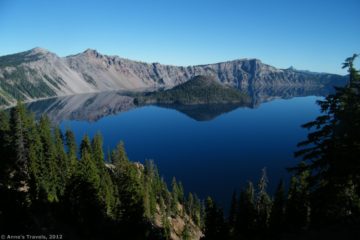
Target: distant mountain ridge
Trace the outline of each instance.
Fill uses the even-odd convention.
[[[158,63],[147,63],[125,59],[117,56],[110,56],[101,54],[95,50],[89,49],[79,54],[61,57],[45,49],[35,48],[28,51],[0,57],[0,107],[14,104],[17,99],[28,101],[56,96],[61,96],[118,90],[131,90],[142,91],[146,89],[169,88],[183,83],[197,75],[211,76],[223,84],[241,89],[264,87],[297,86],[301,87],[308,86],[322,86],[343,85],[346,81],[346,77],[334,74],[316,73],[296,70],[292,68],[286,69],[279,69],[263,63],[257,59],[242,59],[219,63],[184,67],[180,66],[163,65]]]

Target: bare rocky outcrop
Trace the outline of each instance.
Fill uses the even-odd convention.
[[[242,59],[219,63],[184,67],[134,61],[114,56],[103,55],[95,50],[89,49],[81,53],[65,57],[60,57],[42,48],[35,48],[28,51],[0,57],[0,106],[14,104],[17,99],[28,101],[55,96],[62,96],[86,93],[120,90],[133,90],[142,91],[150,88],[154,89],[161,87],[170,88],[185,82],[197,75],[213,76],[218,81],[224,84],[244,90],[249,88],[283,86],[291,87],[343,85],[347,79],[340,75],[299,71],[292,68],[286,69],[279,69],[263,63],[257,59]]]

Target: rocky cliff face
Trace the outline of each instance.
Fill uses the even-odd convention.
[[[212,76],[221,83],[241,89],[269,86],[314,86],[343,85],[346,81],[345,77],[339,75],[298,71],[291,68],[287,69],[280,69],[267,65],[256,59],[243,59],[213,64],[183,67],[179,66],[162,65],[158,63],[147,63],[129,60],[115,56],[103,55],[94,50],[88,49],[82,53],[62,58],[44,49],[36,48],[25,52],[0,57],[0,106],[14,104],[17,99],[27,101],[54,96],[61,96],[113,90],[136,90],[140,91],[145,89],[163,87],[170,88],[184,82],[197,75],[205,75]]]

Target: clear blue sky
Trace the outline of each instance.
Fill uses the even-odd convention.
[[[259,58],[264,62],[280,68],[286,68],[292,65],[296,68],[322,72],[345,73],[340,67],[343,60],[354,52],[360,52],[360,0],[216,0],[151,0],[105,1],[31,0],[0,0],[0,55],[8,54],[30,49],[37,46],[45,48],[62,56],[78,53],[88,48],[93,48],[104,54],[117,55],[130,59],[176,65],[191,65],[217,62],[241,58]]]

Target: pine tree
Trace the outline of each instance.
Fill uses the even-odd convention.
[[[32,138],[29,145],[29,155],[30,179],[29,184],[30,188],[29,192],[31,195],[32,202],[33,201],[40,198],[41,192],[44,192],[43,181],[44,171],[46,171],[45,164],[43,159],[44,155],[44,151],[38,127],[34,120],[29,121],[29,134]]]
[[[77,170],[82,178],[93,185],[95,189],[99,190],[100,186],[100,177],[98,173],[97,165],[93,157],[91,145],[89,137],[85,135],[81,143],[80,148],[80,160],[78,165],[79,169]]]
[[[184,188],[182,182],[179,182],[178,185],[178,199],[181,204],[185,203],[184,202],[185,196],[184,192]]]
[[[215,202],[209,197],[208,197],[205,202],[205,224],[204,235],[205,235],[202,239],[206,240],[219,239],[227,239],[228,235],[226,227],[222,210],[218,208]]]
[[[250,235],[253,231],[255,226],[256,215],[255,200],[255,192],[254,187],[252,182],[250,181],[247,186],[246,190],[242,190],[240,193],[237,218],[236,231],[237,235],[244,236],[246,236]]]
[[[175,177],[173,177],[172,182],[172,192],[171,190],[172,197],[171,208],[173,213],[175,214],[179,213],[178,212],[179,196],[180,192],[178,184]]]
[[[55,148],[53,138],[51,131],[51,125],[50,120],[45,116],[41,116],[39,123],[39,132],[42,144],[43,151],[42,164],[41,162],[42,170],[42,177],[43,188],[47,196],[49,201],[56,201],[58,200],[59,178],[58,174],[59,172],[56,160]]]
[[[197,226],[201,227],[203,226],[202,211],[202,204],[199,198],[196,193],[192,196],[194,196],[194,208],[192,216],[192,218],[194,222]]]
[[[9,213],[8,217],[12,217],[12,214],[17,213],[22,215],[27,207],[31,205],[31,201],[36,191],[36,184],[34,184],[32,172],[32,166],[34,165],[29,157],[29,151],[32,143],[29,129],[30,125],[33,125],[32,116],[29,115],[23,104],[19,102],[16,107],[12,108],[10,111],[10,117],[6,114],[2,114],[1,131],[1,138],[0,142],[5,145],[1,145],[1,167],[5,169],[0,170],[2,175],[0,178],[1,179],[0,188],[1,200],[0,205],[4,203],[4,208],[0,207],[0,214],[5,216]],[[4,221],[8,221],[5,217]]]
[[[163,198],[161,196],[159,201],[161,216],[161,223],[163,230],[163,235],[165,239],[170,239],[171,232],[169,218],[168,220],[169,215],[166,210],[166,204]]]
[[[270,228],[273,234],[277,234],[280,233],[285,223],[285,205],[286,201],[285,196],[286,198],[285,191],[285,185],[283,180],[280,180],[276,190],[270,216]]]
[[[78,161],[77,156],[77,147],[74,134],[71,130],[66,130],[65,135],[66,149],[67,147],[67,154],[70,164],[67,175],[70,178],[75,171],[76,170]]]
[[[345,193],[354,188],[359,189],[360,175],[359,173],[360,165],[358,161],[360,154],[360,74],[354,67],[354,61],[359,55],[355,54],[351,57],[346,59],[343,64],[343,68],[347,68],[349,73],[349,82],[344,88],[336,88],[336,93],[328,96],[323,100],[318,102],[322,111],[322,115],[310,122],[302,126],[313,131],[308,134],[307,140],[299,143],[300,150],[296,152],[296,156],[301,156],[305,162],[293,169],[297,175],[305,171],[309,171],[309,181],[313,203],[313,210],[312,214],[314,219],[333,221],[348,216],[350,212],[353,213],[360,211],[359,205],[355,199],[359,199],[359,191],[355,191],[353,196]]]
[[[308,227],[310,219],[310,204],[309,200],[308,191],[309,191],[307,182],[308,172],[305,172],[299,177],[292,176],[288,193],[288,198],[286,208],[286,223],[291,231],[292,230],[306,229]]]
[[[29,179],[29,172],[28,150],[26,147],[27,144],[26,139],[26,130],[27,132],[26,125],[26,112],[25,108],[23,104],[19,102],[15,108],[11,109],[10,116],[10,132],[12,133],[11,144],[11,156],[15,157],[12,161],[13,163],[13,167],[14,173],[11,175],[13,176],[10,185],[15,189],[22,188],[26,187],[26,183]]]
[[[306,229],[309,227],[310,221],[311,208],[310,203],[310,198],[309,193],[310,195],[309,182],[310,172],[308,171],[302,171],[298,176],[298,192],[299,197],[298,199],[300,203],[298,207],[298,209],[300,213],[300,218],[299,220],[303,228]]]
[[[229,230],[231,237],[235,237],[236,233],[237,214],[238,212],[238,200],[237,195],[235,190],[232,195],[230,206],[229,216],[228,218]]]
[[[104,206],[98,197],[98,190],[93,186],[95,185],[87,180],[89,180],[80,175],[74,174],[68,181],[65,189],[64,194],[61,198],[61,205],[65,219],[72,224],[77,231],[84,234],[84,239],[90,239],[94,238],[95,234],[102,231],[104,220]],[[99,237],[95,237],[98,239]]]
[[[184,226],[181,236],[181,239],[184,240],[190,240],[191,238],[190,232],[190,228],[188,220],[186,220]]]
[[[297,208],[299,204],[298,202],[299,196],[297,188],[298,188],[297,178],[294,176],[292,176],[290,182],[287,198],[286,213],[286,225],[292,229],[296,228],[297,225],[299,225],[298,222],[298,210]]]
[[[115,167],[114,172],[114,182],[117,188],[119,199],[119,204],[116,211],[116,216],[122,223],[130,228],[135,228],[144,221],[144,216],[144,190],[142,184],[141,174],[139,174],[140,169],[135,165],[130,163],[127,157],[123,143],[119,143],[112,154],[112,161]]]
[[[100,198],[106,208],[106,211],[109,216],[114,217],[115,206],[116,204],[116,200],[114,196],[115,193],[114,186],[108,171],[105,165],[105,159],[103,149],[103,141],[101,136],[98,132],[94,137],[91,144],[92,150],[92,158],[96,167],[98,176],[100,180],[99,183],[99,192]]]
[[[13,162],[11,158],[12,158],[11,153],[11,144],[10,125],[9,123],[10,119],[9,114],[8,114],[4,111],[0,111],[0,155],[2,156],[0,160],[0,188],[6,188],[6,186],[9,186],[10,182],[10,178],[11,166]]]
[[[112,179],[109,173],[106,171],[104,175],[102,176],[103,180],[102,181],[102,185],[105,189],[101,189],[102,199],[106,208],[106,212],[108,216],[114,219],[115,219],[116,215],[116,208],[118,204],[117,193]]]
[[[256,202],[256,206],[257,214],[256,221],[257,229],[262,231],[266,231],[268,228],[269,221],[272,203],[272,202],[266,190],[268,182],[267,176],[266,173],[266,168],[262,169],[262,175],[259,181],[258,186],[258,190]]]
[[[14,190],[21,190],[27,198],[30,197],[27,201],[29,203],[36,198],[39,186],[38,179],[40,170],[39,167],[39,163],[41,160],[41,145],[36,125],[33,114],[31,114],[27,111],[22,103],[18,103],[16,107],[12,108],[10,112],[10,119],[7,114],[2,113],[0,130],[1,144],[2,168],[4,172],[0,175],[4,176],[2,183]]]
[[[153,218],[156,211],[157,195],[158,197],[161,193],[160,186],[158,173],[153,161],[151,160],[146,160],[145,162],[144,175],[144,195],[145,213],[147,217],[151,219]]]
[[[194,198],[192,193],[190,192],[189,192],[186,203],[185,205],[187,214],[192,217],[194,212]]]
[[[125,143],[121,142],[116,146],[116,148],[112,153],[112,162],[117,168],[117,170],[120,170],[127,165],[128,165],[129,161],[129,160],[126,153],[125,149],[124,144]]]
[[[104,164],[105,159],[104,158],[103,145],[103,141],[101,136],[98,132],[94,137],[91,144],[92,148],[92,153],[93,159],[96,165],[99,172],[100,173],[102,173],[104,170],[105,165]]]
[[[6,113],[0,113],[0,154],[1,152],[0,162],[0,227],[3,231],[12,232],[26,232],[29,221],[29,213],[28,209],[31,207],[34,194],[36,190],[35,184],[33,184],[32,167],[32,163],[29,157],[29,152],[31,141],[29,141],[30,137],[29,127],[32,123],[32,118],[27,112],[23,104],[18,103],[18,105],[10,110],[10,116]]]
[[[56,169],[57,171],[57,178],[59,182],[57,185],[58,185],[58,191],[60,195],[62,195],[64,191],[67,179],[69,178],[68,173],[69,173],[70,163],[69,159],[67,156],[64,148],[63,137],[61,130],[58,127],[54,129],[55,159],[57,167]]]

